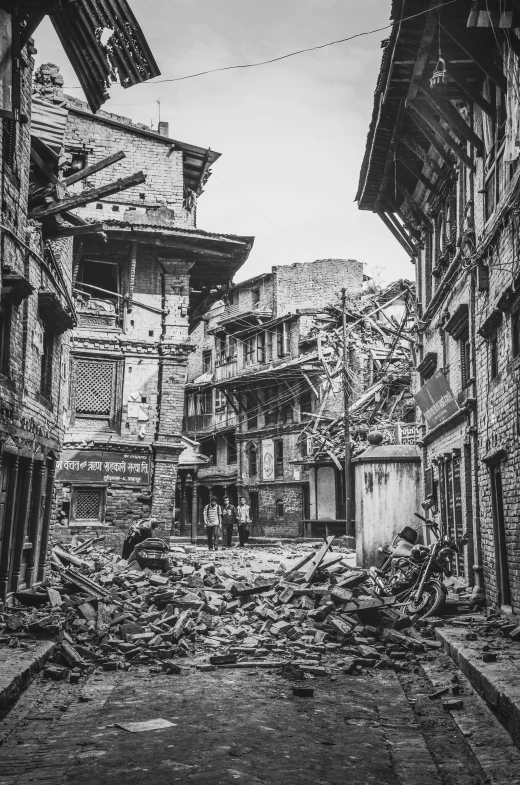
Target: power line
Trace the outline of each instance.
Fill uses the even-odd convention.
[[[219,72],[240,69],[253,68],[273,63],[305,53],[322,49],[346,42],[392,28],[393,24],[389,24],[382,27],[358,33],[351,36],[322,44],[297,50],[277,57],[255,63],[249,63],[216,68],[180,77],[163,79],[147,83],[152,84],[181,81]],[[430,13],[438,8],[444,7],[459,1],[457,0],[450,0],[450,2],[442,3],[432,8],[429,8],[424,11],[402,18],[399,23]]]
[[[152,85],[163,83],[169,83],[191,79],[210,74],[226,71],[240,69],[254,68],[273,63],[309,52],[326,48],[389,29],[393,28],[393,23],[374,29],[360,32],[348,37],[332,41],[327,43],[305,48],[273,58],[255,63],[248,63],[215,68],[179,77],[143,82],[143,84]],[[449,2],[439,3],[438,5],[412,15],[410,15],[399,20],[399,24],[426,14],[429,14],[439,8],[446,7],[460,0],[449,0]],[[64,89],[81,89],[81,86],[69,86]]]

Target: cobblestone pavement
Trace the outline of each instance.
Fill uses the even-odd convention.
[[[458,718],[427,697],[433,686],[422,667],[407,675],[375,670],[358,677],[340,675],[314,679],[315,698],[297,698],[292,695],[291,683],[275,672],[225,669],[207,673],[191,670],[184,676],[151,675],[145,670],[89,675],[77,686],[45,681],[39,676],[0,725],[0,785],[50,784],[55,785],[149,785],[171,783],[322,785],[357,784],[394,785],[474,785],[518,783],[520,756],[509,737],[477,695],[473,695],[462,677],[465,707]],[[114,724],[162,717],[175,724],[172,728],[131,734]],[[441,654],[434,663],[426,663],[434,684],[452,675],[454,666]]]

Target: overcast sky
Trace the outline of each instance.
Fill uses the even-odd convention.
[[[169,84],[146,83],[125,90],[113,85],[110,99],[102,108],[157,127],[159,99],[162,120],[168,121],[170,137],[216,150],[222,154],[199,202],[198,226],[206,230],[256,236],[255,245],[249,259],[236,277],[238,281],[269,270],[272,265],[309,261],[319,258],[353,258],[384,269],[385,280],[414,276],[413,268],[404,252],[376,215],[358,210],[354,199],[372,108],[373,95],[381,58],[381,40],[388,36],[388,30],[258,68],[224,72]],[[155,56],[163,78],[182,76],[206,69],[262,60],[389,24],[390,0],[155,0],[129,0]],[[69,89],[79,84],[48,18],[36,30],[37,65],[48,61],[60,65],[69,94],[83,98],[81,90]]]

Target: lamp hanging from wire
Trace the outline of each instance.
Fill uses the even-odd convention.
[[[441,35],[440,12],[439,10],[438,35],[439,35],[438,56],[438,60],[432,76],[430,80],[430,88],[435,91],[439,92],[443,91],[448,82],[446,63],[442,56],[441,43]]]

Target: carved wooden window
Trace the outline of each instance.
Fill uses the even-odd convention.
[[[71,524],[82,525],[90,525],[103,524],[104,520],[105,499],[106,489],[103,487],[89,486],[72,488]]]
[[[79,358],[74,362],[73,402],[72,409],[73,423],[77,426],[83,424],[92,424],[93,428],[97,425],[114,428],[116,424],[116,393],[118,364],[116,360],[95,360]]]

